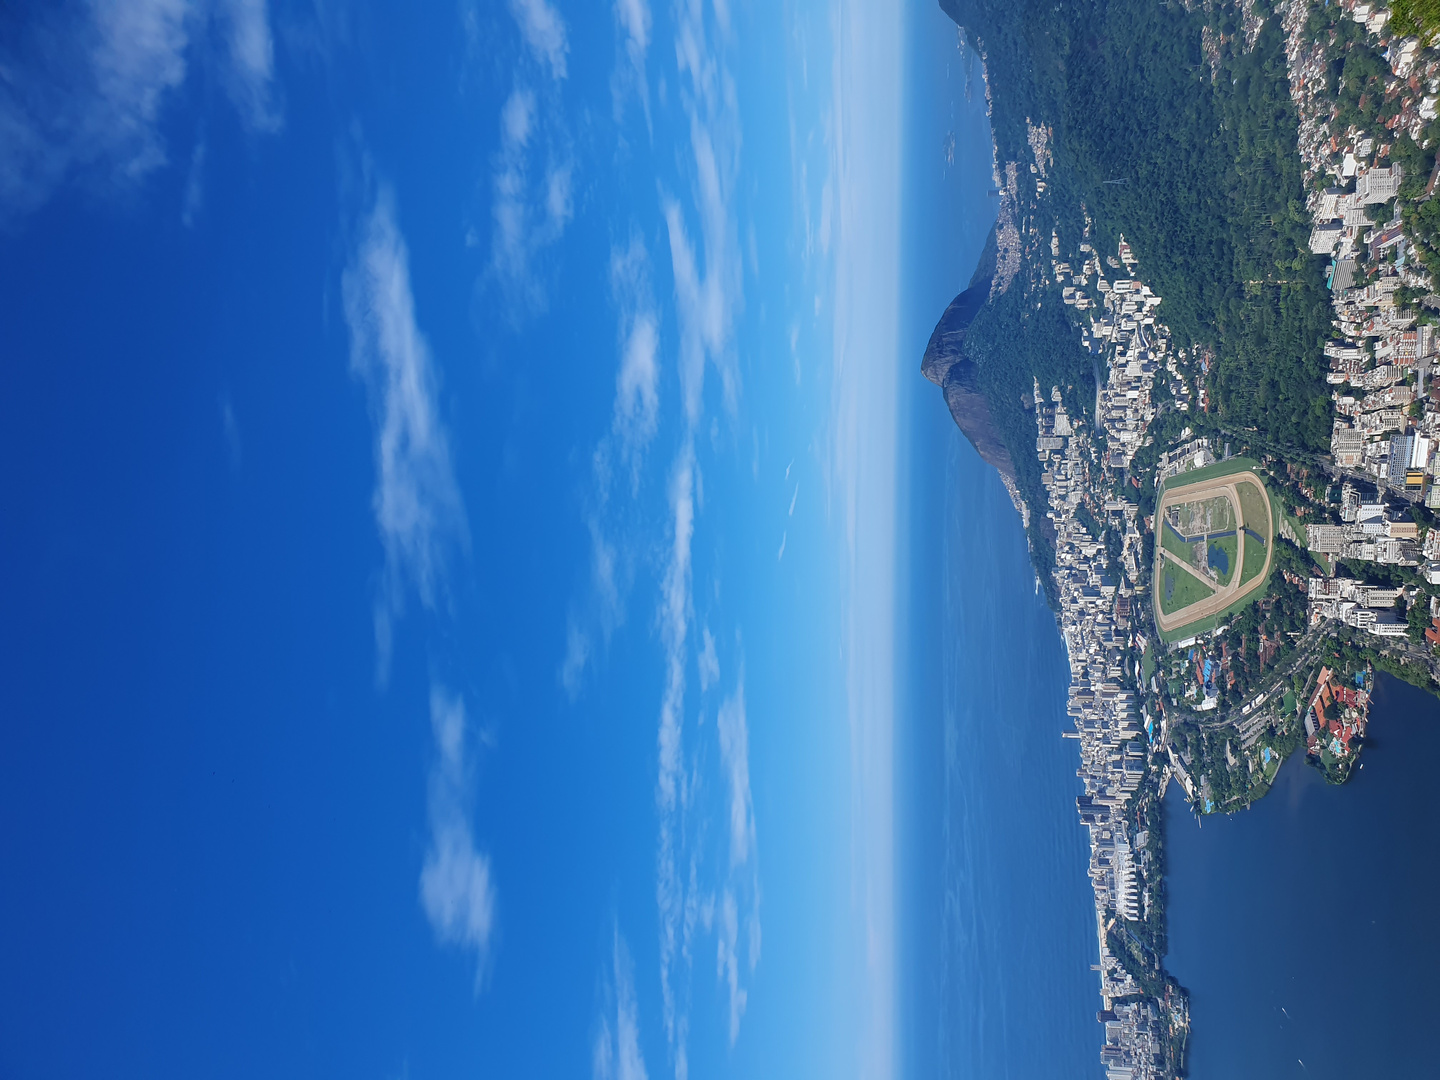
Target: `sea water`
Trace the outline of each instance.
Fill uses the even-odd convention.
[[[1197,822],[1173,785],[1167,797],[1170,968],[1192,993],[1191,1076],[1199,1080],[1440,1076],[1433,1039],[1440,1007],[1440,850],[1440,700],[1382,674],[1377,681],[1363,766],[1344,787],[1331,786],[1297,754],[1286,761],[1270,794],[1247,811]]]
[[[956,433],[943,435],[945,492],[941,552],[935,571],[939,621],[936,710],[916,719],[939,776],[932,785],[930,834],[937,870],[924,918],[935,943],[925,977],[933,988],[933,1066],[925,1074],[954,1077],[1049,1078],[1099,1076],[1097,943],[1086,834],[1076,814],[1078,743],[1063,740],[1068,669],[1053,615],[1037,590],[1018,516],[996,475]]]
[[[902,421],[907,437],[902,526],[905,567],[898,667],[906,681],[896,731],[900,970],[899,1027],[902,1076],[1024,1080],[1101,1076],[1097,942],[1086,833],[1076,811],[1078,744],[1062,739],[1069,672],[1056,622],[1037,586],[1021,521],[994,469],[982,461],[951,420],[941,393],[918,372],[927,338],[946,306],[968,282],[996,212],[982,70],[973,53],[959,52],[955,25],[929,0],[909,5],[911,44],[907,145],[907,277],[903,294]]]

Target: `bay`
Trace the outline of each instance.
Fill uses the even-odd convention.
[[[1193,1030],[1190,1074],[1199,1080],[1289,1077],[1436,1076],[1433,1021],[1440,1007],[1440,922],[1436,918],[1440,873],[1440,806],[1435,768],[1440,761],[1440,700],[1382,674],[1378,680],[1362,767],[1345,787],[1330,786],[1296,754],[1286,761],[1270,794],[1247,811],[1197,822],[1173,784],[1167,796],[1169,968],[1191,991]]]

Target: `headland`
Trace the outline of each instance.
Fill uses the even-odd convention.
[[[1198,815],[1242,810],[1269,791],[1285,758],[1299,752],[1331,782],[1343,783],[1359,765],[1377,669],[1433,691],[1440,686],[1440,487],[1435,481],[1440,405],[1428,375],[1440,348],[1440,203],[1428,201],[1440,174],[1440,33],[1402,5],[1245,0],[1198,4],[1127,0],[1060,8],[1030,0],[939,0],[984,62],[999,219],[975,278],[942,315],[922,362],[961,429],[1003,477],[1025,524],[1032,558],[1065,640],[1071,673],[1069,706],[1085,789],[1077,808],[1090,840],[1103,1027],[1100,1059],[1112,1080],[1184,1076],[1190,1028],[1188,994],[1166,970],[1164,794],[1173,780]]]

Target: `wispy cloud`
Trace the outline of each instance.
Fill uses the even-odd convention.
[[[535,92],[518,84],[502,107],[500,119],[500,147],[495,159],[493,176],[491,270],[502,286],[511,318],[517,321],[545,307],[545,290],[534,265],[538,254],[560,240],[572,215],[572,164],[550,147],[541,166],[534,159],[539,133],[539,103]]]
[[[657,740],[659,762],[656,794],[659,817],[656,897],[660,915],[660,971],[664,1022],[677,1080],[686,1080],[688,1073],[688,978],[691,965],[690,942],[697,916],[695,884],[683,877],[683,809],[687,803],[682,738],[687,656],[686,645],[691,612],[691,547],[695,521],[693,445],[688,439],[675,465],[671,479],[669,502],[672,520],[669,555],[662,583],[658,622],[664,657],[664,683]],[[692,862],[690,878],[696,873]]]
[[[604,1000],[594,1045],[592,1072],[594,1080],[648,1080],[639,1034],[638,1010],[634,988],[633,965],[628,948],[617,927],[614,932],[611,967],[605,982]]]
[[[756,832],[749,775],[749,746],[743,674],[734,692],[720,708],[717,723],[722,764],[729,796],[729,878],[722,894],[716,971],[729,992],[729,1043],[735,1044],[747,1002],[747,991],[741,983],[739,944],[742,917],[738,904],[748,900],[748,908],[743,916],[746,945],[745,967],[752,973],[759,961],[761,936],[759,915],[760,893],[756,852]]]
[[[648,130],[651,123],[648,82],[645,69],[652,25],[651,11],[647,0],[615,0],[614,11],[619,33],[619,49],[621,56],[612,79],[612,93],[615,118],[618,123],[623,117],[625,102],[632,93],[639,99]]]
[[[158,123],[168,100],[186,83],[194,41],[208,34],[213,11],[227,44],[220,72],[243,119],[252,130],[273,131],[280,117],[274,105],[274,60],[266,0],[128,0],[124,3],[73,0],[35,9],[0,46],[0,211],[25,213],[44,203],[58,186],[73,177],[91,185],[132,188],[170,160]]]
[[[711,686],[718,683],[720,676],[719,662],[715,644],[715,640],[709,628],[705,627],[702,631],[702,638],[703,646],[697,658],[697,667],[702,694],[708,691]]]
[[[281,115],[275,100],[274,65],[274,48],[266,0],[222,0],[217,13],[222,26],[228,55],[226,86],[229,94],[247,127],[254,131],[273,132],[281,127]]]
[[[660,323],[650,285],[650,259],[638,231],[625,246],[612,248],[609,277],[616,313],[619,360],[611,426],[592,454],[592,488],[584,515],[591,542],[590,595],[585,605],[589,618],[572,610],[567,623],[566,651],[560,674],[562,684],[573,701],[577,697],[594,650],[593,634],[597,632],[605,644],[624,619],[624,595],[629,585],[632,544],[621,544],[611,535],[615,525],[611,515],[614,475],[618,463],[627,477],[630,497],[638,496],[644,455],[659,429]]]
[[[698,0],[676,3],[675,57],[680,78],[678,95],[689,126],[688,181],[698,233],[678,198],[662,191],[661,204],[669,244],[679,338],[678,361],[684,439],[670,479],[671,542],[657,615],[666,671],[659,724],[657,899],[660,915],[660,972],[665,1029],[677,1080],[688,1077],[689,987],[695,926],[715,928],[718,909],[717,973],[728,992],[728,1033],[733,1044],[747,1003],[739,959],[740,899],[747,900],[746,932],[755,942],[747,961],[758,962],[758,879],[753,862],[753,822],[749,815],[748,763],[748,743],[742,690],[724,707],[722,760],[731,783],[743,782],[746,852],[732,849],[730,866],[717,881],[702,873],[703,843],[685,829],[696,771],[687,768],[683,745],[688,641],[693,615],[691,551],[699,486],[693,439],[703,420],[705,371],[712,366],[719,376],[725,410],[733,416],[738,408],[741,386],[733,335],[743,303],[743,262],[738,238],[735,184],[739,170],[741,135],[737,94],[721,43],[729,36],[728,6],[711,4],[712,21]],[[707,632],[699,660],[702,694],[718,674],[718,660]]]
[[[729,858],[732,870],[749,863],[755,842],[755,828],[752,805],[748,761],[749,756],[748,727],[743,679],[743,675],[736,690],[724,703],[719,711],[717,724],[722,764],[727,782],[729,798]]]
[[[477,965],[477,988],[483,977],[495,920],[496,899],[488,857],[476,848],[469,819],[474,780],[466,751],[467,737],[466,711],[462,699],[436,684],[431,691],[430,711],[436,754],[429,780],[429,840],[419,881],[421,904],[438,941],[473,952]]]
[[[58,183],[77,170],[89,170],[111,182],[128,185],[138,182],[167,160],[156,122],[166,96],[185,81],[192,21],[186,0],[137,0],[128,4],[108,3],[74,4],[36,13],[2,49],[4,78],[0,82],[0,194],[9,210],[24,212],[45,201]]]
[[[649,260],[643,241],[634,233],[627,248],[612,250],[610,273],[611,287],[617,309],[621,360],[617,375],[613,429],[621,444],[622,455],[632,468],[632,488],[638,481],[639,459],[655,435],[658,427],[659,326],[649,281]]]
[[[510,0],[510,9],[525,41],[538,61],[547,67],[555,80],[565,79],[567,72],[568,37],[564,21],[555,8],[546,0]]]
[[[676,57],[681,79],[681,100],[689,122],[691,185],[699,225],[698,244],[692,238],[680,202],[669,196],[662,201],[669,239],[680,333],[680,376],[687,421],[695,425],[701,411],[704,373],[707,358],[720,376],[726,408],[733,413],[738,404],[740,377],[732,340],[735,322],[743,305],[743,262],[737,233],[734,191],[739,169],[741,142],[738,101],[734,81],[721,53],[710,43],[711,32],[724,36],[728,19],[723,5],[715,5],[715,26],[707,27],[702,4],[692,1],[677,5]]]
[[[360,226],[358,241],[342,279],[345,316],[349,330],[352,371],[366,384],[374,426],[375,489],[371,503],[387,561],[375,611],[379,680],[387,677],[393,619],[403,611],[407,586],[413,586],[425,607],[433,607],[443,587],[448,552],[468,546],[468,526],[451,465],[448,435],[438,413],[436,377],[426,340],[417,326],[409,277],[407,247],[394,219],[393,198],[382,188]]]

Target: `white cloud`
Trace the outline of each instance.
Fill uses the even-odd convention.
[[[580,694],[584,673],[590,659],[591,651],[591,639],[573,612],[567,622],[566,649],[560,672],[560,682],[570,699],[574,701]]]
[[[631,544],[622,545],[610,536],[605,510],[610,496],[609,463],[610,448],[608,439],[603,441],[591,460],[595,476],[595,489],[591,497],[597,501],[586,509],[585,521],[591,544],[589,595],[583,614],[572,609],[567,621],[566,650],[560,671],[561,683],[571,701],[577,700],[583,687],[585,670],[591,662],[595,644],[593,637],[598,631],[601,645],[607,645],[613,633],[624,623],[625,599],[633,574]]]
[[[748,952],[745,963],[751,973],[759,962],[760,941],[758,861],[756,855],[756,832],[749,775],[749,748],[743,674],[734,692],[721,707],[717,722],[722,765],[729,797],[729,880],[723,892],[717,948],[717,973],[727,988],[729,1003],[729,1038],[732,1046],[738,1037],[741,1018],[746,1009],[747,993],[741,982],[738,942],[741,918],[737,904],[737,893],[750,901],[745,917]]]
[[[612,78],[615,119],[618,123],[622,119],[626,99],[631,91],[639,98],[648,129],[651,123],[648,85],[645,70],[652,23],[651,11],[647,0],[615,0],[614,11],[616,22],[621,32],[620,50],[623,55]]]
[[[627,248],[612,250],[610,269],[611,287],[616,306],[620,343],[620,366],[617,374],[613,429],[620,441],[622,454],[632,469],[632,489],[637,485],[640,458],[658,429],[659,325],[649,282],[649,258],[639,233],[633,235]]]
[[[660,328],[649,278],[649,257],[642,238],[635,232],[626,246],[612,248],[609,277],[616,310],[618,362],[612,424],[592,455],[593,487],[585,516],[591,542],[590,619],[582,619],[572,610],[567,623],[566,651],[559,678],[571,700],[578,698],[585,670],[593,655],[592,629],[597,628],[605,643],[623,620],[634,543],[619,544],[610,534],[615,525],[611,508],[613,474],[616,457],[628,473],[630,497],[638,496],[645,453],[659,429]]]
[[[186,52],[192,29],[186,0],[139,0],[126,4],[96,2],[41,10],[0,49],[0,67],[6,75],[0,85],[0,198],[9,211],[25,212],[44,202],[58,183],[80,170],[125,186],[138,182],[167,161],[156,123],[166,96],[186,80]]]
[[[699,223],[699,251],[692,240],[681,207],[672,197],[662,200],[670,244],[681,338],[680,373],[687,423],[699,424],[706,359],[714,365],[720,377],[726,408],[733,413],[738,404],[740,377],[732,340],[734,324],[743,305],[743,265],[735,222],[734,189],[739,170],[741,139],[738,102],[734,81],[721,55],[710,47],[701,4],[693,2],[678,5],[675,53],[682,80],[682,102],[689,122],[693,196]],[[714,6],[722,37],[727,20],[720,4]]]
[[[617,378],[616,413],[617,429],[627,447],[642,451],[654,435],[658,421],[658,396],[657,387],[659,371],[656,355],[659,343],[659,330],[654,312],[643,311],[632,317],[623,348],[621,365]]]
[[[539,136],[539,103],[533,90],[517,85],[502,107],[500,120],[501,142],[495,161],[493,177],[491,269],[506,293],[508,314],[517,320],[544,307],[545,292],[534,265],[537,255],[560,239],[573,214],[572,165],[549,150],[542,168],[531,159]]]
[[[516,88],[502,107],[501,118],[502,139],[507,143],[523,149],[528,142],[535,118],[536,106],[535,95],[530,91]]]
[[[617,927],[614,933],[612,963],[606,986],[606,1001],[600,1019],[594,1046],[592,1072],[594,1080],[649,1080],[639,1040],[638,1010],[633,983],[633,967],[628,948]]]
[[[558,80],[566,78],[568,45],[565,23],[554,7],[545,0],[510,0],[510,10],[526,42],[539,62],[549,67],[552,77]]]
[[[730,862],[732,870],[749,862],[755,840],[755,834],[748,766],[748,728],[743,680],[743,676],[734,694],[725,701],[719,712],[717,724],[722,764],[729,788]]]
[[[386,569],[375,612],[379,679],[387,675],[392,621],[403,609],[407,583],[415,588],[424,606],[433,607],[443,583],[449,549],[468,546],[468,526],[451,465],[447,432],[439,416],[435,374],[427,342],[416,324],[406,245],[394,219],[393,200],[383,189],[360,227],[358,243],[342,278],[344,309],[350,337],[351,367],[367,388],[374,423],[376,483],[372,501],[377,527],[386,554]]]
[[[140,0],[130,4],[93,3],[92,14],[96,36],[91,59],[97,101],[82,122],[82,140],[90,144],[79,152],[114,153],[123,174],[136,179],[165,161],[165,154],[155,127],[164,94],[183,83],[186,73],[185,51],[189,40],[188,7],[184,0]]]
[[[694,529],[694,481],[695,467],[693,445],[687,441],[675,463],[670,488],[670,506],[673,519],[670,556],[663,581],[658,621],[666,660],[666,673],[659,738],[659,794],[661,807],[668,810],[676,805],[681,763],[680,733],[685,685],[685,652],[691,606],[691,547]]]
[[[738,949],[738,912],[733,894],[728,889],[724,891],[720,907],[719,932],[717,943],[717,975],[728,990],[728,1035],[730,1046],[734,1045],[738,1037],[740,1022],[747,1005],[747,991],[740,984]]]
[[[212,9],[225,38],[225,56],[220,74],[245,122],[253,130],[274,131],[280,118],[275,108],[273,50],[265,0],[76,0],[36,9],[0,49],[0,210],[22,214],[44,203],[59,185],[74,177],[88,184],[132,188],[170,160],[159,126],[168,103],[188,80],[191,46],[208,32]]]
[[[656,896],[660,915],[660,971],[664,1025],[676,1080],[687,1080],[692,946],[697,925],[717,932],[717,972],[727,991],[729,1039],[734,1044],[746,1006],[738,944],[743,922],[752,969],[759,956],[759,886],[748,778],[748,741],[742,687],[722,708],[718,732],[732,827],[729,857],[716,880],[701,825],[689,824],[702,779],[698,758],[687,762],[684,747],[685,675],[693,613],[691,552],[697,509],[703,502],[693,439],[704,423],[704,383],[707,366],[718,373],[725,408],[733,418],[739,406],[740,378],[733,331],[743,305],[743,269],[734,192],[739,172],[741,133],[735,87],[722,50],[711,43],[728,35],[728,7],[715,2],[713,25],[706,26],[705,7],[696,0],[676,3],[675,57],[680,76],[679,98],[689,127],[688,182],[696,230],[678,199],[662,191],[661,204],[669,244],[679,338],[678,361],[684,439],[670,478],[671,548],[662,581],[658,621],[666,671],[658,732],[657,808],[659,813]],[[719,659],[707,628],[697,663],[703,694],[719,679]],[[715,417],[708,426],[712,445],[719,435]],[[737,797],[742,821],[736,834],[734,820]]]
[[[697,665],[702,694],[707,692],[712,685],[718,683],[720,674],[719,663],[714,638],[707,626],[702,631],[703,646],[697,660]]]
[[[705,829],[686,825],[697,811],[695,801],[702,779],[697,758],[687,759],[684,747],[684,709],[689,632],[693,621],[692,548],[695,528],[697,472],[692,442],[686,440],[672,473],[669,503],[672,516],[669,557],[661,584],[661,601],[657,618],[664,654],[665,676],[658,736],[659,767],[656,793],[659,822],[656,895],[660,916],[660,968],[663,1018],[677,1080],[688,1080],[689,987],[692,968],[692,947],[697,924],[717,930],[717,973],[728,993],[728,1034],[732,1046],[737,1038],[747,999],[738,942],[743,927],[747,945],[744,967],[752,973],[760,955],[760,890],[752,798],[750,789],[748,727],[742,673],[732,694],[721,705],[716,726],[728,829],[728,850],[717,879],[704,872],[712,863],[704,841]],[[703,627],[697,661],[703,694],[719,679],[720,666],[713,636]],[[720,894],[717,928],[715,895]]]
[[[223,0],[217,14],[223,26],[228,54],[227,91],[248,128],[255,131],[270,132],[279,130],[281,117],[274,100],[274,50],[266,0]]]
[[[695,918],[696,887],[681,877],[683,811],[686,800],[682,742],[687,637],[691,608],[691,546],[694,528],[694,444],[687,439],[675,464],[670,485],[671,549],[661,587],[661,604],[657,614],[664,655],[665,673],[657,740],[659,765],[656,792],[659,821],[656,894],[660,917],[660,969],[663,1017],[677,1080],[687,1079],[689,944]],[[695,876],[693,861],[689,877]]]
[[[469,818],[473,779],[466,752],[467,728],[464,701],[437,685],[432,687],[430,706],[436,757],[429,779],[429,840],[420,875],[420,902],[438,941],[473,952],[477,963],[477,989],[484,974],[495,917],[496,900],[488,856],[476,849]]]

